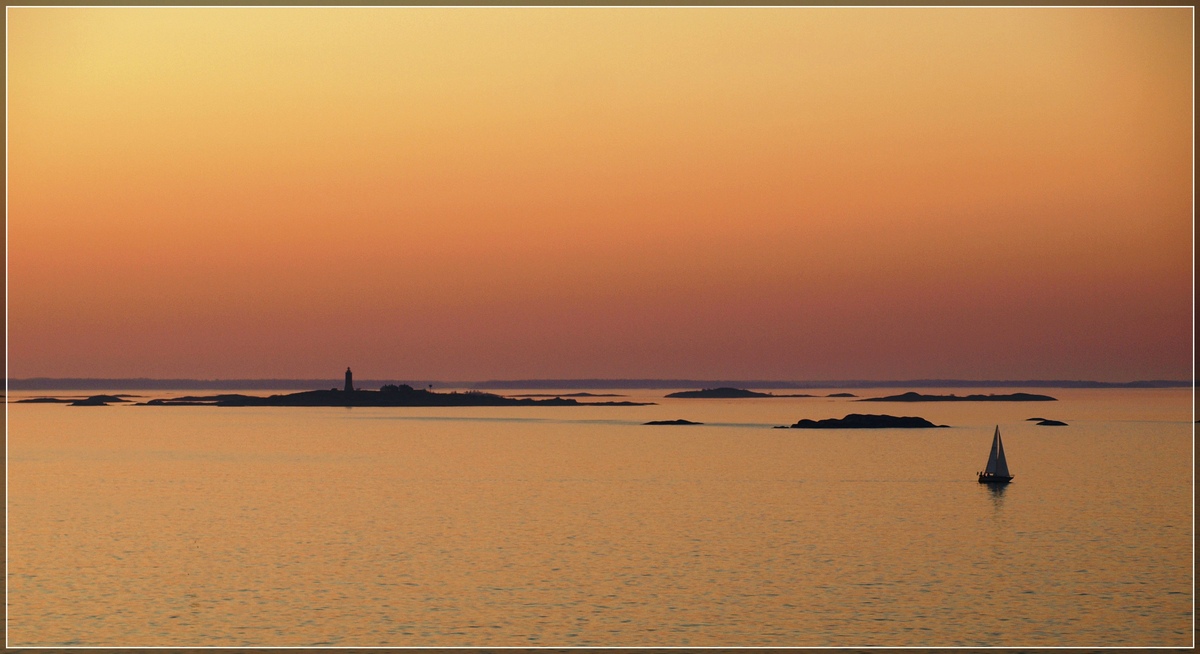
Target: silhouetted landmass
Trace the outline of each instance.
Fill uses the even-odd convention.
[[[947,425],[936,425],[923,418],[917,417],[898,417],[887,415],[859,414],[849,414],[841,419],[827,419],[816,421],[809,419],[803,419],[788,427],[775,427],[782,429],[790,428],[803,429],[871,429],[894,428],[943,428]]]
[[[997,394],[982,395],[976,394],[963,396],[953,395],[928,395],[909,391],[899,395],[860,399],[859,402],[926,402],[949,401],[1017,401],[1021,402],[1038,401],[1058,401],[1052,396],[1025,393]]]
[[[1042,421],[1046,420],[1046,418],[1040,417],[1033,417],[1031,418],[1027,418],[1026,421],[1031,421],[1035,422]]]
[[[119,402],[130,402],[120,396],[112,395],[97,395],[74,401],[69,404],[69,406],[106,406],[110,403]]]
[[[211,405],[223,402],[239,402],[245,398],[256,397],[242,394],[219,394],[215,395],[193,396],[182,396],[173,398],[159,399],[152,399],[143,404],[150,405],[177,404],[184,404],[193,405],[206,404]]]
[[[653,421],[642,423],[645,425],[701,425],[704,423],[690,421],[682,419],[678,419],[676,420],[669,420]]]
[[[826,396],[827,397],[857,397],[857,395],[850,393],[842,392],[840,393],[833,393]]]
[[[718,388],[708,388],[692,391],[682,391],[668,394],[664,397],[671,398],[701,398],[724,399],[776,397],[814,397],[806,394],[782,395],[761,392],[757,392],[739,388],[725,387]]]
[[[575,393],[555,394],[529,394],[511,395],[508,397],[529,397],[536,398],[559,397],[625,397],[624,395],[609,393],[600,393],[579,392]]]
[[[95,405],[96,401],[105,403],[114,402],[128,402],[127,397],[137,397],[137,396],[126,394],[120,394],[118,395],[103,395],[91,396],[86,398],[76,397],[39,397],[16,400],[13,403],[51,403],[74,404],[82,402],[90,402],[93,404],[78,404],[84,406]]]
[[[1044,419],[1036,423],[1036,426],[1068,426],[1068,424],[1064,422],[1056,420]]]
[[[475,391],[440,393],[403,385],[385,385],[379,391],[355,390],[349,392],[337,389],[308,391],[263,397],[239,394],[225,394],[202,396],[188,396],[151,400],[143,404],[154,406],[292,406],[332,407],[447,406],[519,406],[530,405],[553,406],[636,406],[652,404],[626,401],[581,403],[574,399],[555,397],[547,399],[513,398]]]
[[[1084,380],[973,380],[951,379],[873,380],[729,380],[646,379],[553,379],[491,380],[479,382],[444,382],[443,386],[486,389],[652,389],[729,387],[770,389],[895,388],[1187,388],[1192,386],[1191,380],[1143,380],[1124,382],[1104,382]]]
[[[588,379],[540,379],[469,381],[409,380],[414,387],[462,388],[504,390],[550,389],[555,390],[708,388],[725,387],[772,389],[886,388],[1190,388],[1191,380],[1144,380],[1124,382],[1105,382],[1082,380],[972,380],[950,379],[874,380],[699,380],[677,379]],[[8,389],[16,391],[60,390],[119,390],[134,389],[157,390],[297,390],[341,386],[342,379],[207,379],[95,378],[58,378],[36,377],[8,379]],[[375,387],[384,384],[388,380],[358,380],[359,385]]]
[[[666,395],[667,398],[717,398],[722,399],[739,398],[762,397],[771,397],[770,393],[757,392],[744,389],[725,387],[719,388],[708,388],[700,390],[675,392]]]

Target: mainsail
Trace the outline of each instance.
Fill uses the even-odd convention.
[[[985,472],[988,475],[1004,477],[1010,477],[1004,452],[999,430],[997,425],[994,435],[993,442]]]

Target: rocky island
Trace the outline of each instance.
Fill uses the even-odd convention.
[[[683,391],[667,394],[666,398],[687,398],[692,399],[699,398],[722,399],[787,397],[814,397],[810,395],[804,394],[782,395],[751,391],[751,390],[726,387],[707,389],[689,391]]]
[[[550,394],[530,394],[512,395],[509,397],[521,397],[540,398],[563,397],[625,397],[625,395],[608,393],[574,392],[576,393]]]
[[[1043,395],[1019,392],[1008,394],[974,394],[965,396],[951,395],[929,395],[913,392],[907,392],[899,395],[855,400],[861,402],[924,402],[947,401],[1013,401],[1020,402],[1043,401],[1058,401],[1054,397]]]
[[[832,418],[816,421],[809,419],[803,419],[792,425],[775,427],[777,429],[875,429],[898,428],[945,428],[947,425],[937,425],[923,418],[917,417],[899,417],[888,415],[860,414],[849,414],[841,419]]]
[[[117,403],[130,402],[126,397],[137,397],[128,395],[97,395],[83,398],[36,397],[19,400],[15,403],[54,403],[67,404],[71,406],[106,406],[110,403]]]
[[[106,406],[111,403],[131,402],[119,396],[107,395],[98,395],[96,396],[91,396],[85,399],[78,400],[70,403],[70,406]]]
[[[643,425],[649,426],[662,425],[701,425],[705,423],[694,422],[683,419],[679,419],[675,420],[662,420],[643,423]]]

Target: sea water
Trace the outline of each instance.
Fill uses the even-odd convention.
[[[665,391],[614,391],[655,406],[395,408],[331,408],[8,405],[8,646],[15,646],[1083,646],[1191,646],[1193,615],[1193,433],[1191,390],[1054,390],[1058,403],[854,403],[853,398],[665,399]],[[770,427],[855,412],[921,416],[950,428],[909,430],[783,430]],[[998,424],[1015,481],[999,489],[976,483]],[[681,418],[706,423],[700,426],[643,426],[646,421]],[[1035,427],[1030,416],[1064,420],[1068,427]]]

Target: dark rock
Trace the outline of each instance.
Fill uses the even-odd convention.
[[[670,420],[652,421],[642,424],[647,425],[701,425],[704,423],[690,421],[682,419]]]
[[[990,394],[986,395],[978,394],[964,396],[950,395],[927,395],[914,392],[907,392],[899,395],[862,399],[856,401],[865,402],[924,402],[947,401],[1017,401],[1021,402],[1040,401],[1058,401],[1054,397],[1043,395],[1026,393],[998,394]]]
[[[861,414],[849,414],[841,419],[826,419],[818,421],[803,419],[794,424],[789,428],[812,429],[869,429],[892,428],[932,428],[947,427],[943,425],[936,425],[923,418],[917,417],[898,417],[887,415]]]
[[[1044,419],[1036,423],[1037,426],[1068,426],[1067,423],[1056,420]]]
[[[577,393],[551,394],[529,394],[511,395],[507,397],[526,398],[571,397],[625,397],[625,395],[608,393],[575,392]]]
[[[44,397],[30,398],[16,401],[16,403],[58,403],[82,406],[91,406],[102,405],[99,403],[124,402],[131,402],[125,397],[137,397],[132,395],[124,394],[120,395],[97,395],[89,397],[85,399],[74,399],[51,397]]]
[[[68,406],[108,406],[108,403],[114,401],[127,401],[117,398],[113,400],[113,396],[106,396],[100,395],[98,396],[92,396],[88,398],[73,402]]]
[[[770,397],[770,394],[735,388],[723,387],[721,388],[677,392],[666,395],[667,398],[704,398],[725,399],[740,398],[763,397]]]
[[[188,405],[205,404],[214,404],[226,401],[236,402],[242,398],[253,397],[240,394],[220,394],[216,395],[196,396],[181,396],[173,398],[157,399],[150,400],[147,404],[159,405],[168,404],[184,404]]]
[[[851,393],[843,392],[835,393],[827,395],[827,397],[859,397],[856,395]]]
[[[666,395],[667,398],[701,398],[722,399],[788,397],[814,397],[808,394],[801,394],[779,395],[728,387],[678,392]]]

